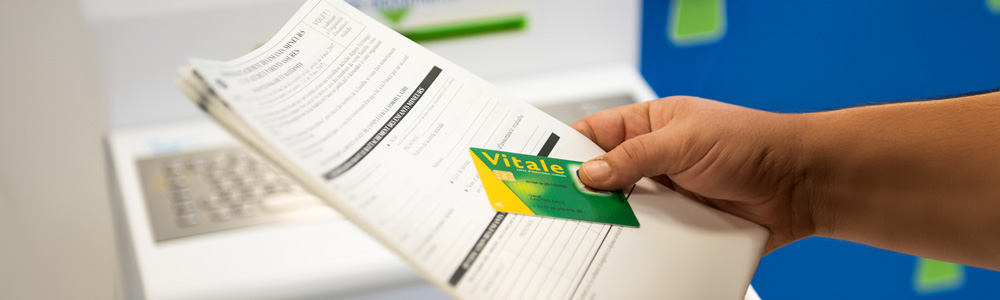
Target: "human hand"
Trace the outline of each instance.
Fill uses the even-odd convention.
[[[643,177],[649,177],[697,201],[762,225],[771,232],[765,253],[797,240],[816,233],[816,215],[819,211],[812,199],[801,134],[806,123],[799,115],[770,113],[699,98],[677,96],[615,108],[596,113],[571,126],[609,152],[586,163],[581,168],[581,178],[588,186],[608,190],[621,189],[634,183]]]

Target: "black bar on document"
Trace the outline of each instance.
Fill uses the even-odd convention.
[[[543,156],[547,157],[551,152],[554,148],[555,145],[558,141],[560,137],[554,133],[551,133],[550,135],[545,142],[537,155],[538,156]]]
[[[484,231],[477,242],[472,249],[463,260],[462,263],[449,280],[450,285],[455,286],[470,268],[474,262],[491,238],[508,213],[498,212]]]
[[[324,179],[331,180],[343,174],[355,166],[377,146],[401,121],[412,109],[415,104],[419,101],[429,87],[442,71],[439,67],[434,66],[420,83],[409,97],[384,125],[357,151],[341,164],[330,171],[324,174]]]

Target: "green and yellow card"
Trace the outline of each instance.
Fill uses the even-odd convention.
[[[639,223],[624,194],[620,191],[602,191],[592,189],[584,185],[577,175],[581,162],[477,148],[469,148],[480,178],[493,208],[501,212],[543,216],[638,227]]]

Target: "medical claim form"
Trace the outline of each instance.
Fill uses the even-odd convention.
[[[766,231],[750,222],[707,208],[646,179],[639,183],[629,200],[641,224],[639,228],[497,212],[490,206],[468,151],[474,147],[584,161],[605,152],[582,135],[531,106],[510,97],[487,82],[410,41],[341,1],[309,0],[273,39],[249,54],[231,61],[194,60],[179,86],[222,125],[411,264],[427,279],[458,299],[742,299],[768,236]]]

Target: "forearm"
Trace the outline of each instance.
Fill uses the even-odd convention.
[[[1000,270],[1000,94],[994,93],[957,99],[871,106],[805,115],[811,121],[804,143],[809,145],[808,158],[811,199],[814,203],[818,235],[849,240],[916,255]]]

